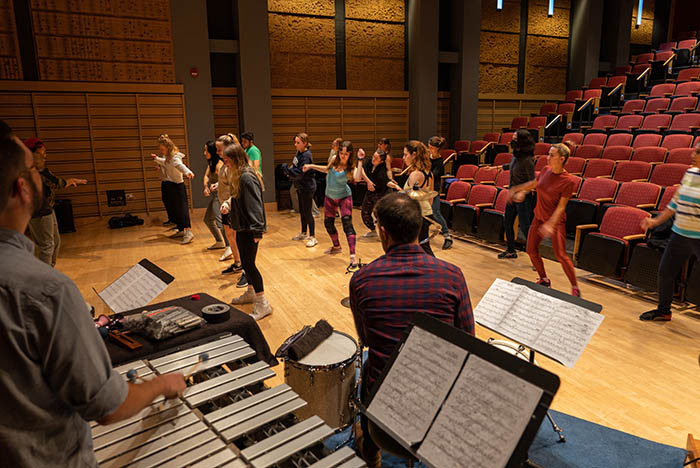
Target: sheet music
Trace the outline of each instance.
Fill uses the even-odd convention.
[[[522,291],[522,287],[500,279],[496,279],[492,284],[477,306],[473,309],[473,314],[476,321],[490,328],[498,326],[517,300]]]
[[[430,430],[417,452],[421,459],[434,467],[467,467],[502,468],[506,465],[517,445],[543,393],[542,389],[470,353],[468,360]]]
[[[147,305],[167,287],[167,284],[139,264],[136,264],[101,292],[98,294],[110,308],[116,313],[122,312]]]
[[[534,350],[553,358],[570,368],[574,366],[597,329],[605,317],[580,306],[538,292],[524,286],[496,279],[474,310],[475,321]]]
[[[368,408],[368,412],[386,426],[409,446],[422,441],[440,406],[445,399],[467,356],[467,351],[418,327],[414,327]]]

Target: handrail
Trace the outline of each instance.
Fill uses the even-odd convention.
[[[645,75],[649,73],[651,69],[651,67],[647,67],[637,78],[636,80],[638,80],[642,79]]]
[[[619,90],[623,87],[624,83],[620,83],[607,94],[607,97],[611,97]]]
[[[545,129],[549,129],[554,123],[560,121],[562,117],[562,114],[557,114],[557,116],[548,123],[545,127]]]
[[[663,64],[664,67],[668,65],[669,63],[669,62],[673,61],[673,59],[677,56],[674,54],[672,54]]]
[[[457,156],[457,154],[456,152],[452,152],[443,162],[443,165],[449,162],[453,157]]]
[[[578,109],[576,110],[579,112],[583,111],[595,98],[590,98]]]

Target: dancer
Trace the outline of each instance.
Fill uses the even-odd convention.
[[[387,175],[390,180],[393,180],[393,176],[391,148],[392,148],[389,138],[384,137],[379,139],[377,147],[377,150],[380,150],[384,152],[386,156],[385,164],[386,164]]]
[[[181,244],[187,244],[191,243],[194,237],[191,227],[187,194],[183,176],[192,179],[194,174],[182,161],[185,155],[181,153],[177,147],[167,134],[163,134],[158,137],[159,149],[161,156],[150,154],[158,166],[165,180],[167,205],[169,204],[175,217],[178,232],[170,238],[182,238]]]
[[[60,246],[60,234],[54,208],[56,191],[68,187],[87,184],[87,180],[74,178],[64,179],[54,175],[46,166],[47,156],[46,147],[39,138],[29,138],[24,143],[32,153],[34,164],[37,168],[41,177],[43,192],[42,201],[29,222],[29,229],[37,249],[38,259],[51,266],[55,266]]]
[[[292,165],[283,164],[283,169],[292,179],[298,196],[301,221],[301,232],[291,239],[296,240],[306,241],[306,247],[314,247],[318,243],[315,237],[315,223],[312,214],[312,208],[313,196],[316,189],[316,182],[313,172],[303,171],[302,168],[306,165],[313,163],[311,149],[307,133],[298,133],[294,138],[294,145],[297,152],[293,160]]]
[[[250,283],[245,293],[231,301],[232,304],[244,304],[253,303],[254,307],[251,315],[255,320],[259,320],[272,313],[272,309],[264,295],[263,282],[262,276],[255,263],[259,244],[266,229],[266,219],[262,194],[264,187],[261,175],[251,167],[248,156],[239,144],[235,143],[226,147],[223,152],[223,159],[230,173],[231,191],[231,197],[222,204],[222,213],[230,213],[230,222],[236,233],[236,241],[241,257],[242,264]]]
[[[645,312],[638,317],[642,321],[670,321],[672,317],[671,307],[674,291],[674,282],[689,257],[694,254],[696,259],[700,259],[700,144],[697,144],[692,155],[691,166],[686,172],[673,198],[664,211],[658,216],[654,218],[645,218],[642,222],[642,228],[646,230],[656,227],[663,223],[675,215],[671,235],[660,262],[658,272],[658,304],[656,309]]]
[[[224,226],[225,235],[229,242],[229,248],[226,249],[219,260],[224,261],[232,257],[235,262],[221,272],[225,275],[232,274],[242,271],[240,256],[236,242],[236,233],[231,227],[229,215],[222,213],[222,223]],[[221,204],[230,197],[230,173],[225,163],[220,170],[219,177],[219,183],[217,189],[219,200]],[[223,150],[230,145],[239,142],[235,135],[228,133],[218,137],[216,143],[217,153],[223,162]],[[237,286],[243,287],[247,287],[247,280],[244,273],[239,280]]]
[[[328,159],[328,164],[332,164],[331,163],[333,159],[338,153],[340,149],[340,146],[344,139],[340,138],[335,138],[332,143],[331,148]]]
[[[551,237],[553,250],[565,273],[570,282],[573,296],[580,297],[581,295],[572,261],[566,251],[566,216],[565,212],[567,203],[572,194],[575,183],[564,168],[570,154],[568,147],[563,144],[554,144],[549,152],[548,166],[533,180],[517,186],[510,188],[510,200],[517,202],[523,202],[527,193],[536,189],[537,193],[537,201],[532,222],[528,234],[527,251],[532,263],[539,275],[537,283],[548,287],[552,284],[546,274],[543,261],[539,253],[539,246],[544,238]]]
[[[228,246],[228,241],[225,235],[217,190],[218,186],[219,172],[224,165],[218,154],[215,142],[210,140],[204,145],[204,155],[207,160],[207,167],[203,179],[203,190],[204,196],[208,199],[206,212],[203,220],[209,229],[216,242],[208,247],[207,250],[224,249]]]
[[[383,151],[378,149],[373,155],[371,159],[371,168],[368,167],[369,174],[364,167],[365,153],[362,149],[358,149],[358,162],[354,177],[355,180],[364,179],[367,185],[367,191],[364,198],[361,210],[362,219],[369,231],[361,237],[366,238],[373,238],[377,237],[376,228],[373,216],[373,209],[378,200],[382,198],[387,192],[387,184],[389,181],[385,165],[386,155]]]
[[[430,156],[431,168],[431,172],[433,176],[433,186],[435,191],[440,192],[441,179],[445,172],[443,160],[440,151],[445,146],[445,137],[434,136],[429,139],[428,148]],[[432,205],[433,219],[439,223],[441,227],[441,233],[444,239],[442,249],[446,250],[452,247],[453,241],[446,221],[442,215],[440,208],[440,198],[437,196],[433,198]]]
[[[253,132],[244,132],[241,134],[240,143],[244,149],[249,158],[252,167],[262,175],[262,163],[261,159],[262,157],[261,153],[259,149],[254,143],[254,136]]]
[[[529,131],[525,129],[519,129],[514,135],[510,144],[513,151],[513,157],[511,163],[503,168],[510,170],[509,179],[509,187],[515,187],[531,181],[535,178],[535,165],[533,160],[534,152],[534,142]],[[514,222],[517,215],[520,230],[527,239],[534,202],[534,194],[530,192],[526,194],[522,202],[511,202],[506,205],[504,225],[507,244],[506,250],[497,255],[499,259],[504,259],[518,258],[515,249],[515,241],[518,235],[514,231]]]
[[[326,184],[324,210],[325,217],[324,222],[327,231],[332,241],[332,247],[324,253],[333,254],[341,252],[341,248],[335,223],[336,213],[340,210],[342,226],[347,238],[350,254],[350,268],[356,268],[357,264],[355,251],[356,235],[352,222],[352,210],[353,206],[352,193],[347,181],[352,181],[353,173],[355,166],[352,143],[344,140],[340,145],[339,154],[326,166],[308,164],[303,166],[303,171],[308,173],[311,169],[326,173]]]

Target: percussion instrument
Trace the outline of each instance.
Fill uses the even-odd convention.
[[[297,411],[297,415],[303,419],[315,414],[320,416],[328,425],[335,429],[344,428],[352,422],[355,413],[351,405],[351,399],[355,390],[357,361],[359,354],[357,343],[352,337],[342,332],[334,331],[332,335],[321,343],[316,349],[299,361],[285,360],[285,382],[303,398],[309,402],[308,406]]]
[[[335,432],[317,414],[301,420],[293,413],[309,405],[286,383],[270,389],[263,382],[275,375],[267,363],[251,360],[255,353],[243,339],[235,335],[187,349],[169,353],[156,358],[128,363],[114,369],[125,378],[148,380],[156,375],[171,372],[187,373],[188,386],[180,398],[166,400],[161,396],[137,415],[109,426],[90,424],[96,458],[101,467],[113,468],[125,466],[144,468],[156,467],[287,468],[313,467],[318,468],[358,468],[366,466],[347,446],[330,454],[322,441]]]

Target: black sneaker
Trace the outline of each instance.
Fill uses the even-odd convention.
[[[451,248],[453,244],[453,241],[451,237],[446,237],[443,244],[442,249],[443,250],[447,250]]]
[[[662,312],[657,309],[648,311],[640,315],[639,319],[643,321],[670,321],[672,317],[672,313],[670,311],[666,313]]]
[[[232,274],[238,272],[242,270],[242,265],[238,262],[232,263],[229,267],[222,271],[222,274]]]
[[[171,221],[172,220],[168,220],[162,224],[164,225],[162,226],[170,226],[175,225],[175,222]]]
[[[248,281],[245,272],[241,275],[241,276],[239,280],[236,285],[237,288],[244,288],[248,286]]]
[[[516,252],[514,251],[505,251],[498,254],[498,258],[501,259],[513,259],[518,257]]]

